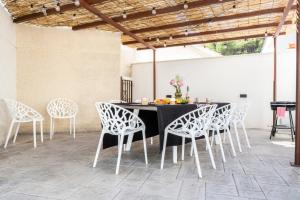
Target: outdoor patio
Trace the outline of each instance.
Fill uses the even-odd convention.
[[[203,171],[203,179],[198,179],[194,159],[187,155],[185,161],[179,160],[178,164],[173,165],[171,151],[167,151],[164,171],[159,169],[161,156],[158,151],[158,141],[156,136],[153,146],[148,143],[148,151],[149,167],[144,166],[142,142],[134,143],[131,152],[124,153],[121,163],[120,174],[115,176],[115,166],[117,154],[117,148],[113,148],[103,151],[100,157],[100,162],[96,168],[92,168],[92,164],[99,134],[95,133],[78,133],[75,141],[71,140],[69,135],[64,133],[58,134],[53,142],[46,139],[44,144],[38,144],[38,149],[32,150],[32,135],[21,135],[16,144],[8,147],[7,151],[2,151],[0,155],[0,189],[1,193],[0,199],[7,200],[33,200],[76,199],[80,200],[101,199],[177,199],[234,200],[258,199],[279,200],[283,199],[298,200],[300,195],[300,169],[291,167],[289,162],[293,161],[294,145],[290,140],[289,134],[279,134],[271,143],[268,138],[269,131],[252,129],[248,131],[252,145],[251,149],[244,148],[244,153],[238,153],[236,158],[230,154],[228,142],[224,145],[227,161],[223,164],[218,146],[213,147],[217,169],[212,169],[203,141],[198,143],[198,148],[201,166]]]
[[[0,0],[0,200],[212,200],[300,200],[300,0]]]

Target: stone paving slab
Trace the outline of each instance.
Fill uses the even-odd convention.
[[[238,152],[236,157],[233,157],[229,144],[225,142],[224,146],[227,163],[222,162],[219,146],[213,147],[217,170],[212,169],[208,154],[205,150],[205,145],[202,140],[197,142],[203,178],[198,179],[194,158],[189,156],[190,143],[186,145],[185,161],[181,161],[181,148],[178,148],[178,164],[172,164],[172,148],[167,148],[164,169],[160,171],[160,159],[158,137],[154,138],[154,142],[152,146],[148,140],[149,165],[145,167],[142,142],[134,142],[131,151],[123,153],[121,163],[119,175],[115,175],[115,168],[117,156],[117,147],[102,150],[96,169],[92,167],[93,160],[99,137],[98,133],[78,133],[75,141],[66,133],[60,133],[51,141],[46,136],[44,144],[39,143],[37,149],[33,149],[31,135],[20,134],[16,144],[9,144],[8,148],[0,150],[0,200],[75,200],[79,199],[90,200],[98,199],[119,200],[123,199],[129,200],[134,199],[139,200],[158,199],[199,200],[247,200],[251,199],[286,200],[300,200],[300,169],[291,167],[289,162],[293,160],[294,151],[293,144],[290,140],[289,135],[280,134],[272,141],[268,140],[269,132],[261,130],[247,130],[252,147],[248,149],[243,141],[243,153]]]

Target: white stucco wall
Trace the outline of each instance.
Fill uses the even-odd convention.
[[[58,97],[64,97],[69,98],[77,102],[79,106],[79,111],[76,125],[78,131],[89,131],[99,130],[99,120],[96,114],[94,103],[97,101],[107,101],[113,99],[119,99],[120,75],[129,73],[131,71],[126,68],[129,64],[120,65],[121,59],[121,43],[120,34],[95,30],[75,31],[65,28],[47,28],[18,24],[13,24],[10,15],[0,6],[0,99],[5,98],[13,98],[31,106],[41,113],[45,118],[45,133],[49,128],[49,118],[46,112],[46,105],[52,99]],[[6,106],[0,100],[0,145],[4,141],[10,121]],[[56,125],[56,131],[68,131],[68,122],[58,122]],[[32,132],[32,126],[29,125],[21,127],[21,132]]]
[[[76,121],[77,131],[88,131],[99,130],[99,121],[94,104],[98,101],[105,101],[119,98],[120,62],[120,35],[115,33],[99,31],[97,30],[73,31],[69,29],[53,28],[43,28],[25,25],[18,25],[17,29],[17,99],[37,109],[45,118],[45,131],[49,130],[49,117],[46,111],[46,105],[52,98],[63,97],[71,99],[78,103],[79,111]],[[56,131],[68,131],[68,121],[64,122],[57,122]],[[26,129],[20,129],[23,131],[31,131],[31,125]]]
[[[174,47],[160,48],[156,50],[156,60],[159,61],[163,61],[190,59],[202,58],[213,57],[218,57],[221,55],[218,53],[203,47],[202,45],[191,45],[186,47],[182,46]],[[135,63],[144,62],[152,62],[153,58],[153,52],[150,48],[146,50],[140,50],[136,52],[136,55],[134,61]]]
[[[121,76],[130,77],[131,77],[131,65],[135,60],[137,52],[137,50],[133,48],[128,47],[123,45],[120,46],[121,50],[121,56],[120,60]]]
[[[16,99],[16,41],[15,26],[12,22],[8,14],[0,4],[0,99],[5,98],[11,98]],[[0,144],[3,142],[10,120],[6,107],[2,101],[0,101]]]
[[[190,85],[190,94],[193,98],[198,97],[201,102],[207,98],[213,101],[220,102],[224,101],[229,102],[235,102],[246,101],[239,98],[239,94],[247,94],[249,98],[245,99],[251,104],[246,126],[250,128],[269,128],[272,121],[272,113],[270,109],[270,101],[272,101],[273,67],[273,54],[258,54],[254,55],[232,56],[213,58],[183,60],[160,62],[157,63],[157,97],[165,97],[166,94],[174,94],[174,89],[169,85],[169,81],[177,74],[183,77],[185,84]],[[291,51],[278,54],[278,100],[295,100],[295,51]],[[132,68],[132,75],[134,83],[133,93],[135,99],[146,97],[152,99],[152,63],[142,63],[138,64],[134,64]]]

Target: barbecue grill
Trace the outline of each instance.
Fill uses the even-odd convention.
[[[296,103],[295,102],[283,101],[278,101],[274,102],[270,102],[271,108],[275,114],[276,117],[273,123],[272,130],[271,129],[270,139],[273,139],[271,138],[276,136],[275,135],[279,128],[280,129],[290,129],[291,133],[292,141],[294,141],[294,137],[295,133],[294,123],[292,113],[292,111],[294,111],[296,107]],[[278,107],[284,107],[289,114],[289,125],[278,125],[278,121],[277,110]]]

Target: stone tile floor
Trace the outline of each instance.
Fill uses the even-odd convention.
[[[120,175],[115,175],[115,168],[117,152],[116,148],[112,148],[102,151],[99,162],[96,168],[92,168],[92,163],[98,140],[98,133],[78,133],[75,141],[67,133],[56,134],[51,142],[47,137],[43,144],[39,143],[37,149],[33,149],[31,135],[20,135],[15,145],[9,143],[8,150],[0,150],[0,199],[11,200],[52,200],[56,199],[75,200],[112,199],[116,200],[147,199],[162,199],[233,200],[261,199],[280,200],[300,200],[300,168],[294,168],[290,166],[294,153],[294,148],[288,134],[280,134],[271,143],[268,137],[270,132],[259,130],[248,130],[252,146],[250,150],[243,146],[244,152],[238,153],[237,157],[232,157],[228,143],[224,146],[227,159],[226,163],[222,162],[218,146],[214,146],[214,153],[217,166],[216,170],[212,169],[203,141],[198,141],[198,147],[203,176],[202,180],[198,178],[193,158],[188,155],[190,146],[187,144],[185,161],[179,161],[177,165],[172,163],[172,150],[168,148],[164,170],[159,170],[160,158],[158,147],[158,138],[156,137],[153,145],[148,144],[149,165],[145,168],[142,146],[140,142],[134,143],[131,152],[125,152],[122,157]],[[178,158],[182,154],[178,152]]]

